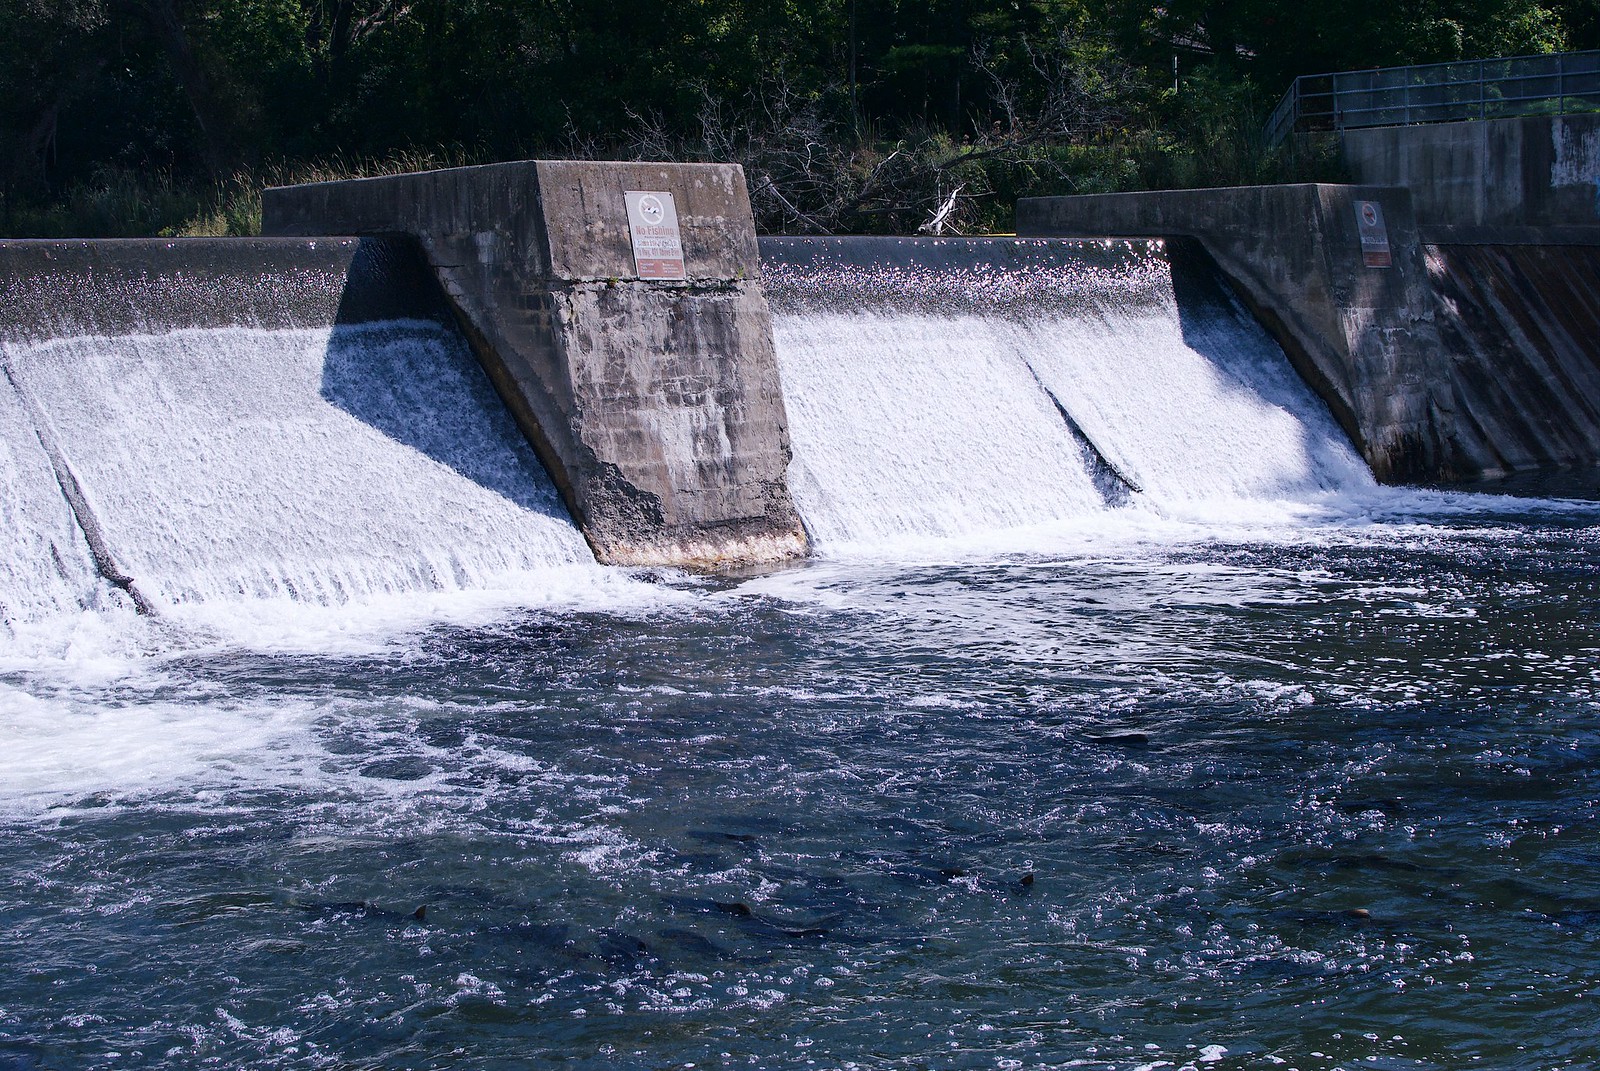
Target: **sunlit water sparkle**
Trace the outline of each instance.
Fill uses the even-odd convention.
[[[1193,533],[1194,540],[1063,536],[1055,554],[954,554],[914,565],[838,560],[738,584],[677,581],[630,609],[486,609],[451,623],[374,632],[343,654],[243,636],[189,651],[170,634],[108,678],[44,659],[0,677],[4,762],[0,1050],[15,1067],[523,1067],[558,1060],[577,1066],[944,1067],[1331,1066],[1584,1066],[1593,1053],[1600,911],[1595,517],[1559,512],[1462,516],[1441,523]]]

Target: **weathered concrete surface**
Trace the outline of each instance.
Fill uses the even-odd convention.
[[[1500,244],[1535,241],[1543,244],[1600,242],[1600,115],[1584,114],[1345,130],[1341,136],[1341,153],[1354,178],[1362,184],[1404,186],[1410,190],[1417,224],[1428,242]]]
[[[1381,481],[1398,482],[1444,480],[1478,474],[1490,459],[1477,443],[1457,437],[1448,363],[1434,323],[1435,302],[1405,189],[1307,184],[1301,185],[1023,199],[1017,207],[1017,234],[1032,236],[1192,237],[1200,240],[1244,300],[1276,336],[1304,378],[1319,392]],[[1392,268],[1367,267],[1363,261],[1354,202],[1364,200],[1381,203],[1393,256]]]
[[[1463,435],[1480,442],[1492,453],[1484,474],[1497,475],[1542,468],[1592,465],[1600,461],[1600,246],[1463,245],[1427,247],[1428,269],[1439,300],[1438,325],[1451,361],[1458,419]]]
[[[767,307],[759,287],[756,242],[743,175],[737,166],[540,161],[486,166],[267,190],[263,228],[271,234],[408,234],[417,237],[494,382],[550,470],[600,561],[618,564],[668,564],[717,569],[780,561],[805,555],[808,543],[784,481],[790,450]],[[677,204],[688,278],[682,283],[643,282],[636,276],[623,194],[627,190],[671,191]]]

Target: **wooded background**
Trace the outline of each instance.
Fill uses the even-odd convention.
[[[760,226],[771,232],[913,232],[948,205],[944,223],[966,232],[1005,229],[1017,195],[1340,177],[1332,152],[1271,150],[1259,137],[1262,120],[1295,75],[1374,66],[1600,47],[1600,0],[1301,0],[1177,0],[1157,5],[1119,0],[118,0],[0,0],[0,232],[13,236],[250,233],[258,226],[262,184],[492,160],[569,156],[730,160],[745,165]]]

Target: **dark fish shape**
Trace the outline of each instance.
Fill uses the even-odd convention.
[[[1150,736],[1143,732],[1129,731],[1115,733],[1087,735],[1083,738],[1089,742],[1131,749],[1141,749],[1150,747]]]
[[[720,831],[694,830],[689,832],[689,835],[698,839],[711,842],[729,842],[743,844],[755,844],[759,838],[752,834],[736,833]]]
[[[773,957],[762,955],[745,955],[720,945],[694,930],[680,927],[671,927],[657,931],[657,937],[677,951],[701,958],[734,962],[742,964],[755,965],[770,963]]]
[[[1369,853],[1360,855],[1343,855],[1331,857],[1323,865],[1328,869],[1353,869],[1382,870],[1413,873],[1424,871],[1424,867],[1405,861],[1392,859],[1376,853]]]
[[[332,902],[302,901],[291,901],[291,906],[306,912],[321,915],[341,915],[402,921],[426,921],[427,905],[421,906],[411,912],[386,908],[364,901]]]
[[[1350,908],[1352,909],[1301,911],[1290,909],[1285,909],[1272,912],[1272,917],[1281,921],[1292,922],[1305,926],[1317,925],[1330,926],[1361,926],[1372,922],[1370,910],[1363,908]]]
[[[805,926],[797,925],[791,921],[760,914],[743,902],[706,900],[681,897],[666,897],[665,902],[673,908],[708,913],[722,914],[740,920],[743,929],[755,936],[801,938],[826,936],[830,930],[824,926]]]
[[[608,928],[596,931],[596,956],[612,965],[632,967],[656,957],[650,946],[638,936]]]

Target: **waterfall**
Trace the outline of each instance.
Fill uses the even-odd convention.
[[[0,376],[0,530],[6,534],[6,552],[0,556],[0,632],[11,632],[22,625],[79,609],[95,601],[98,577],[85,538],[55,477],[50,459],[35,430],[34,423],[8,378]]]
[[[235,597],[288,597],[313,603],[334,603],[381,593],[480,587],[521,571],[593,560],[544,472],[458,334],[433,321],[393,321],[309,329],[205,328],[146,334],[61,338],[11,349],[11,376],[39,416],[41,438],[53,444],[76,478],[87,511],[125,572],[152,606]]]
[[[455,328],[420,260],[400,244],[335,242],[291,247],[197,246],[189,253],[106,245],[10,284],[18,321],[0,340],[0,514],[13,543],[0,565],[0,610],[8,632],[21,623],[118,600],[158,614],[178,604],[281,598],[329,606],[394,593],[517,587],[521,576],[560,567],[598,568],[545,471]],[[1130,505],[1164,513],[1245,500],[1295,500],[1372,485],[1366,468],[1279,348],[1238,304],[1199,248],[1147,240],[763,239],[762,254],[794,455],[788,482],[818,547],[885,546],[906,538],[965,536],[1092,517]]]
[[[1300,381],[1281,350],[1236,302],[1199,251],[1159,242],[1068,242],[1053,239],[763,239],[763,265],[795,454],[790,488],[820,546],[869,543],[905,536],[953,535],[1075,518],[1130,503],[1161,509],[1239,498],[1293,499],[1371,483],[1371,476],[1319,399]]]

